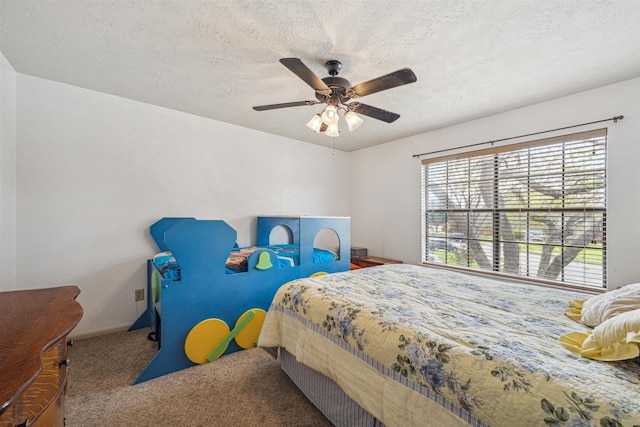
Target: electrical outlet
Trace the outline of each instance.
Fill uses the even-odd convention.
[[[144,289],[140,288],[142,289],[137,289],[134,291],[135,301],[140,301],[144,300]]]

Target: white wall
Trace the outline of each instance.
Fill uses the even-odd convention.
[[[0,291],[12,290],[16,288],[16,266],[17,254],[16,244],[17,240],[16,213],[17,208],[16,189],[16,73],[2,53],[0,53]]]
[[[421,263],[420,162],[413,154],[581,123],[624,114],[626,119],[609,126],[609,209],[608,222],[609,280],[611,288],[640,279],[640,267],[634,245],[640,238],[640,230],[635,213],[640,210],[640,169],[637,164],[640,157],[640,78],[622,83],[428,133],[349,154],[320,147],[100,93],[16,73],[1,56],[0,66],[0,167],[0,235],[2,242],[2,276],[14,274],[16,280],[2,280],[0,289],[49,287],[72,283],[80,285],[85,316],[74,333],[80,335],[129,325],[145,307],[133,301],[133,290],[145,286],[145,260],[157,250],[147,232],[149,224],[164,216],[189,216],[224,219],[238,231],[241,245],[255,242],[255,216],[263,214],[348,215],[352,216],[352,245],[368,247],[370,254],[400,259],[410,263]]]
[[[145,260],[158,251],[148,234],[149,225],[164,216],[192,216],[202,219],[223,219],[238,231],[238,244],[255,244],[255,216],[263,214],[327,215],[348,216],[348,154],[317,146],[158,107],[29,76],[17,74],[18,93],[17,210],[18,219],[17,277],[20,288],[29,288],[76,284],[82,289],[79,299],[85,310],[84,318],[74,332],[75,336],[130,325],[144,308],[144,304],[134,302],[134,289],[145,287]]]
[[[608,273],[609,289],[614,289],[627,283],[640,282],[640,263],[638,259],[637,243],[640,239],[640,150],[640,78],[585,92],[505,113],[457,125],[352,153],[350,161],[351,175],[351,190],[350,209],[352,220],[352,245],[368,247],[369,254],[398,259],[415,264],[421,263],[421,198],[420,161],[412,155],[440,149],[466,145],[594,121],[621,115],[626,117],[617,123],[609,122],[602,124],[576,128],[563,133],[608,127],[608,206],[607,227]],[[551,133],[539,136],[541,138],[555,135]]]

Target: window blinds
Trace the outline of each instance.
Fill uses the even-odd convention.
[[[606,285],[606,129],[591,131],[443,157],[422,160],[424,237],[424,261],[441,262],[445,264],[573,284],[600,287]]]

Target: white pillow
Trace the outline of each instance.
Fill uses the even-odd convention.
[[[635,283],[624,286],[615,290],[604,293],[585,300],[574,300],[569,303],[571,308],[566,310],[565,314],[580,323],[590,326],[596,326],[609,319],[617,315],[633,310],[640,309],[640,283]]]

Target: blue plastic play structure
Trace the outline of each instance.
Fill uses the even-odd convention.
[[[216,318],[233,325],[239,317],[248,310],[256,308],[267,310],[278,288],[286,282],[320,272],[330,273],[350,270],[350,217],[257,217],[257,247],[269,246],[272,229],[280,226],[286,228],[292,239],[291,243],[299,246],[299,261],[297,265],[285,268],[280,267],[276,254],[270,249],[259,249],[248,257],[248,272],[229,274],[224,265],[237,240],[237,232],[223,220],[199,220],[192,218],[164,218],[150,226],[150,233],[161,251],[171,251],[180,269],[180,280],[164,279],[152,261],[148,260],[147,308],[129,330],[150,327],[158,340],[158,352],[134,382],[135,384],[195,365],[185,354],[184,346],[187,335],[194,326],[205,319]],[[314,241],[319,232],[326,229],[334,230],[339,242],[339,259],[329,262],[313,262]],[[232,341],[224,354],[228,354],[243,349]]]

